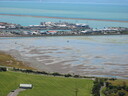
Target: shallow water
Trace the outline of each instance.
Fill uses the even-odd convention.
[[[53,3],[39,2],[29,1],[31,2],[19,1],[21,2],[15,1],[16,2],[8,1],[0,1],[0,14],[13,14],[24,15],[43,16],[61,17],[74,18],[81,18],[96,19],[100,19],[117,20],[128,21],[128,5],[124,5],[106,4],[89,4],[85,3],[81,4],[73,3]],[[34,25],[38,24],[43,21],[50,21],[55,22],[64,21],[76,23],[86,23],[90,25],[90,27],[96,28],[111,27],[128,27],[128,23],[116,22],[97,21],[83,20],[66,20],[56,19],[40,18],[24,17],[8,16],[4,16],[0,15],[0,22],[7,22],[19,24],[24,25],[22,26]]]
[[[74,74],[72,73],[83,75],[89,75],[106,76],[110,77],[111,76],[124,77],[128,77],[127,73],[128,73],[128,44],[128,35],[113,35],[109,36],[66,36],[56,37],[58,36],[52,37],[1,37],[0,40],[0,50],[7,51],[8,51],[14,56],[20,60],[27,61],[28,61],[32,64],[29,66],[32,66],[40,70],[44,70],[50,72],[70,73]]]

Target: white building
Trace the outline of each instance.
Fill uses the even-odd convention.
[[[31,34],[34,35],[40,35],[40,32],[38,31],[32,31]]]
[[[7,27],[5,26],[0,26],[1,29],[5,29]]]
[[[32,89],[33,85],[32,87],[32,84],[20,84],[19,88],[28,89]]]

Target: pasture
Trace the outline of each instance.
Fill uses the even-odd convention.
[[[34,87],[31,89],[26,90],[20,93],[18,96],[76,96],[76,92],[77,94],[77,96],[91,96],[91,92],[93,84],[93,81],[89,79],[72,78],[60,77],[49,76],[41,75],[32,74],[16,72],[11,72],[7,71],[9,72],[0,72],[0,96],[7,96],[8,93],[12,90],[14,90],[18,88],[19,86],[19,84],[24,83],[33,84]]]

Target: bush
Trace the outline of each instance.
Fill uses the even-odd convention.
[[[118,79],[115,78],[111,78],[108,80],[113,80],[113,81]]]
[[[0,67],[0,71],[2,72],[3,71],[7,71],[7,68],[5,67]]]
[[[127,91],[128,91],[128,86],[124,89]]]
[[[118,95],[121,96],[125,96],[125,93],[123,92],[118,92]]]
[[[50,75],[57,76],[62,76],[60,73],[56,72],[55,72]]]
[[[94,82],[94,85],[92,90],[92,94],[95,96],[100,96],[100,89],[103,85],[104,81],[103,79],[96,78]]]
[[[74,75],[74,78],[79,78],[81,76],[77,75]]]
[[[68,77],[72,77],[72,75],[70,74],[66,74],[63,76]]]

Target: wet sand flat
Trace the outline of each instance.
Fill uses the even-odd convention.
[[[110,77],[110,76],[114,77],[117,76],[124,77],[128,77],[127,75],[128,71],[128,61],[127,57],[128,51],[128,46],[127,42],[128,38],[128,35],[123,35],[121,36],[111,36],[107,37],[103,36],[92,36],[88,37],[84,36],[80,36],[70,37],[71,36],[63,37],[49,37],[45,38],[41,37],[29,38],[30,37],[25,38],[17,37],[19,38],[12,37],[6,38],[8,37],[2,38],[0,38],[0,45],[1,43],[0,50],[4,51],[11,55],[20,61],[29,62],[29,66],[41,71],[53,72],[66,73],[77,74],[86,76],[87,75],[92,75]],[[109,43],[110,39],[114,39],[117,41],[113,43]],[[69,40],[70,42],[68,43],[65,41]],[[14,43],[17,42],[16,44]]]

